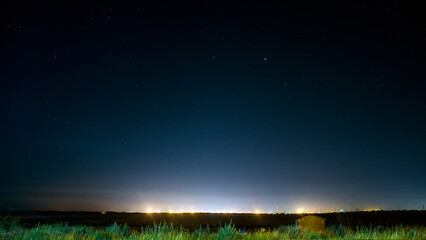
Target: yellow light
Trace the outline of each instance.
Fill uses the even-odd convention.
[[[255,210],[255,214],[260,214],[262,212],[259,210]]]
[[[147,211],[147,213],[152,213],[152,209],[150,208],[148,208]]]
[[[161,213],[161,211],[159,210],[157,210],[156,213]]]
[[[299,214],[304,212],[304,210],[300,208],[296,211],[299,213]]]
[[[170,214],[174,213],[173,210],[170,209],[169,212]]]

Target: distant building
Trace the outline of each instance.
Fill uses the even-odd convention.
[[[296,226],[298,230],[317,231],[325,231],[325,218],[313,215],[307,215],[296,220]]]

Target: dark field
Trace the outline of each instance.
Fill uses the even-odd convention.
[[[14,211],[12,212],[2,212],[1,215],[6,215],[18,217],[22,226],[32,227],[39,223],[42,224],[65,223],[72,225],[109,226],[115,223],[122,224],[127,223],[130,227],[151,226],[155,223],[172,222],[176,226],[182,226],[186,228],[198,228],[200,225],[214,227],[222,225],[231,221],[238,228],[254,229],[259,228],[274,228],[284,225],[294,225],[296,219],[306,214],[239,214],[187,213],[174,214],[166,213],[126,213],[108,212],[105,214],[98,212],[67,212],[47,211],[43,212],[29,211]],[[343,224],[342,225],[354,227],[357,226],[391,226],[395,225],[422,226],[426,226],[426,211],[374,211],[372,212],[355,212],[314,214],[326,218],[326,226]]]

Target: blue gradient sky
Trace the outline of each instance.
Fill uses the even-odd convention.
[[[311,211],[343,209],[420,209],[425,202],[426,143],[425,54],[423,14],[413,5],[378,3],[331,3],[311,1],[284,1],[277,5],[263,5],[254,1],[241,4],[217,1],[190,3],[105,3],[101,5],[82,3],[25,4],[24,10],[19,3],[8,3],[2,10],[0,66],[0,114],[0,209],[144,211],[148,209],[166,211],[255,211],[295,211],[299,208]]]

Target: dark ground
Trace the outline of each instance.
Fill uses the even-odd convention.
[[[147,213],[128,213],[108,212],[105,214],[98,212],[69,212],[47,211],[42,212],[36,211],[13,211],[11,212],[2,212],[1,215],[8,215],[18,217],[22,225],[30,227],[38,223],[44,224],[61,223],[67,223],[71,225],[80,225],[107,226],[116,222],[120,225],[126,223],[133,227],[137,227],[151,225],[162,222],[172,222],[176,226],[182,225],[183,227],[190,228],[199,227],[200,225],[214,227],[228,223],[232,220],[232,223],[238,228],[255,228],[260,227],[273,228],[282,225],[289,225],[294,224],[295,220],[305,214],[234,214],[190,213],[179,214],[159,213],[145,214]],[[426,211],[376,211],[372,212],[358,212],[336,213],[314,214],[326,218],[326,224],[331,225],[340,224],[348,226],[365,225],[382,225],[386,226],[397,225],[413,225],[426,226]]]

